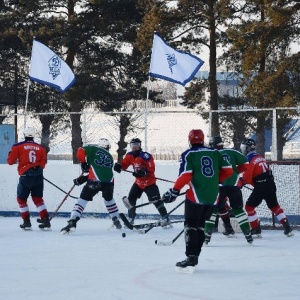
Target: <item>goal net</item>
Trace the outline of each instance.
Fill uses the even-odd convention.
[[[288,218],[291,225],[300,225],[300,162],[290,161],[267,161],[273,173],[277,189],[277,198],[280,205],[283,209]],[[270,225],[279,224],[277,219],[272,216],[272,212],[268,208],[264,200],[256,210],[259,217],[262,225]],[[247,186],[242,189],[244,202],[247,200],[251,192],[250,185],[248,189]]]

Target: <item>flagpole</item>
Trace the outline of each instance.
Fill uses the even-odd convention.
[[[144,118],[145,130],[145,151],[148,152],[148,138],[147,134],[148,128],[147,124],[148,124],[147,118],[148,114],[149,95],[150,85],[150,74],[148,78],[147,89],[147,94],[145,106],[145,114]]]
[[[26,124],[27,112],[27,108],[29,93],[30,83],[30,79],[28,79],[27,87],[26,98],[25,106],[24,119],[24,129],[26,128]]]

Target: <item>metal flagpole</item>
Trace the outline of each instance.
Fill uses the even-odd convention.
[[[147,126],[148,120],[147,122],[148,110],[149,93],[150,85],[150,74],[149,76],[147,86],[147,94],[145,106],[145,114],[144,118],[145,132],[145,150],[147,153],[148,149],[148,140],[147,133],[148,129]]]
[[[24,129],[26,128],[26,124],[27,112],[27,108],[29,93],[30,83],[30,79],[28,79],[27,89],[26,96],[25,108],[24,117]]]

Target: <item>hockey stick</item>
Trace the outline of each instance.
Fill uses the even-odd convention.
[[[161,223],[159,222],[147,223],[134,225],[130,223],[126,216],[122,213],[119,214],[119,215],[125,226],[129,229],[137,233],[143,234],[147,232],[144,232],[150,228],[150,227],[152,228],[161,226]],[[169,221],[168,225],[171,224],[185,222],[182,220],[178,220],[170,222]]]
[[[50,216],[50,221],[54,218],[60,208],[66,200],[74,188],[75,186],[75,184],[73,184],[73,185],[69,191],[63,199],[59,205],[54,212],[53,211],[51,218]]]
[[[134,231],[138,233],[145,234],[149,231],[155,227],[157,227],[161,226],[161,220],[159,220],[156,222],[145,224],[141,224],[144,226],[148,225],[150,226],[146,229],[142,229],[136,228],[140,225],[132,225],[123,213],[119,213],[120,217],[124,223],[129,229]],[[167,217],[179,207],[186,201],[184,200],[175,207],[168,213],[167,213],[165,217]],[[182,222],[184,221],[174,221],[170,223],[175,223]]]
[[[146,229],[139,233],[143,233],[145,234],[151,230],[155,227],[161,226],[161,220],[156,221],[158,222],[153,223],[149,226],[150,227]],[[178,208],[184,203],[185,203],[185,200],[184,200],[180,203],[164,216],[164,218],[167,217]]]
[[[184,200],[180,203],[169,212],[163,217],[167,217],[174,211],[178,208],[184,203],[185,203],[185,200]],[[152,226],[145,230],[144,232],[145,234],[155,227],[157,226],[152,225]],[[160,220],[155,223],[159,223],[160,225],[161,220]]]
[[[43,177],[45,181],[46,181],[55,187],[59,190],[66,194],[68,193],[62,189],[49,180],[44,177]],[[74,199],[78,199],[79,198],[71,195],[68,196]]]
[[[170,246],[183,234],[184,230],[184,229],[171,241],[166,241],[168,242],[163,241],[155,240],[155,244],[159,245],[160,246]]]
[[[158,180],[159,180],[171,183],[175,183],[176,182],[165,179],[156,177],[152,177],[154,178]],[[126,170],[122,170],[122,171],[130,173],[135,173],[132,171]]]
[[[133,208],[137,208],[149,205],[149,204],[153,204],[159,202],[159,201],[163,201],[163,198],[159,199],[153,201],[149,201],[149,202],[134,206],[130,207]],[[185,195],[187,193],[185,192],[181,193],[177,196]]]

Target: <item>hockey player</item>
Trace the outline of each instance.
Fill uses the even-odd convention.
[[[24,141],[13,145],[8,155],[7,161],[9,165],[14,165],[18,160],[18,166],[19,182],[17,188],[17,201],[19,206],[21,217],[24,223],[19,226],[25,230],[31,230],[30,212],[27,204],[27,200],[30,194],[40,216],[37,220],[40,229],[47,230],[51,228],[48,212],[43,199],[44,182],[43,177],[43,170],[47,162],[47,154],[45,148],[39,144],[34,142],[36,131],[34,127],[27,127],[24,131]]]
[[[245,172],[248,167],[248,160],[243,154],[233,149],[225,149],[223,141],[220,136],[215,136],[210,139],[209,144],[211,148],[219,150],[225,160],[227,160],[232,166],[233,170],[233,174],[222,183],[219,188],[220,194],[219,199],[220,207],[215,209],[210,219],[205,223],[205,241],[206,245],[210,241],[217,213],[218,212],[224,223],[225,230],[223,234],[229,237],[235,233],[231,225],[230,220],[229,207],[232,213],[236,218],[240,227],[246,238],[247,242],[251,244],[253,240],[250,229],[251,230],[246,212],[243,208],[243,199],[241,189],[236,185],[238,184],[239,174]],[[226,204],[228,199],[230,203],[230,207]]]
[[[277,200],[276,187],[272,173],[267,164],[266,160],[260,155],[256,153],[256,142],[252,139],[247,139],[242,142],[240,147],[243,154],[247,156],[249,163],[249,168],[243,175],[241,179],[241,185],[247,184],[251,184],[254,188],[247,201],[245,207],[251,226],[253,235],[261,236],[261,230],[259,220],[255,208],[261,204],[262,200],[265,200],[268,207],[277,218],[284,228],[284,234],[289,237],[293,235],[292,230],[283,209],[282,209]]]
[[[136,177],[135,181],[132,186],[129,192],[128,199],[125,195],[123,198],[124,205],[128,208],[128,216],[129,220],[133,225],[136,215],[136,209],[132,206],[135,206],[137,201],[141,196],[144,191],[150,201],[154,201],[160,199],[160,194],[158,186],[156,185],[155,170],[155,165],[154,160],[151,154],[142,150],[141,145],[141,140],[138,138],[133,138],[130,143],[131,150],[125,156],[120,163],[115,163],[114,170],[119,173],[123,170],[125,170],[130,166],[132,166],[134,171],[132,176]],[[154,204],[162,218],[161,225],[167,229],[169,224],[169,219],[167,215],[167,211],[164,205],[163,201],[159,201]]]
[[[230,164],[224,159],[219,151],[204,147],[204,134],[202,130],[198,129],[190,130],[188,137],[190,148],[181,154],[179,175],[172,189],[166,192],[163,196],[164,202],[169,203],[175,201],[181,190],[187,183],[190,186],[186,193],[185,210],[184,214],[185,218],[184,226],[185,226],[186,259],[180,262],[176,263],[177,271],[188,272],[198,264],[198,260],[205,237],[204,230],[206,215],[212,212],[213,206],[218,206],[219,192],[219,182],[223,182],[227,178],[232,175],[233,170]]]
[[[121,229],[122,226],[119,220],[119,214],[117,205],[113,197],[114,187],[114,180],[112,168],[113,168],[113,156],[109,153],[110,145],[109,141],[105,138],[100,138],[98,145],[87,145],[78,149],[76,155],[81,164],[81,166],[83,173],[88,173],[88,175],[82,175],[74,180],[74,185],[80,185],[86,182],[86,183],[81,192],[80,196],[71,213],[71,216],[67,226],[61,229],[61,233],[63,234],[75,231],[77,223],[81,217],[84,210],[88,202],[93,200],[93,197],[100,191],[102,192],[102,196],[106,207],[112,219],[113,223],[117,229]]]

